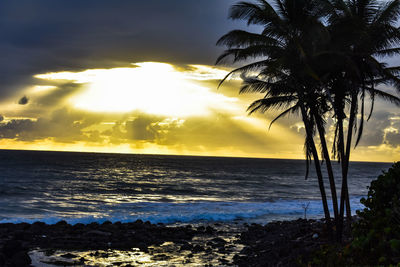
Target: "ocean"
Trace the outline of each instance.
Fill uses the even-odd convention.
[[[305,160],[210,157],[151,155],[53,152],[0,150],[0,223],[11,222],[27,222],[42,221],[48,223],[55,223],[62,219],[70,223],[83,223],[111,221],[129,222],[139,219],[156,223],[177,224],[181,223],[230,222],[265,223],[275,220],[287,220],[301,218],[323,218],[323,211],[316,177],[313,171],[305,181]],[[349,187],[353,212],[364,207],[358,201],[367,194],[367,187],[373,179],[390,167],[390,163],[351,162],[349,174]],[[334,162],[335,175],[340,178],[340,166]],[[325,185],[329,196],[328,182],[326,178]],[[341,179],[336,179],[339,186]]]

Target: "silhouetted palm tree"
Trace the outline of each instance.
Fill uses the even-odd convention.
[[[369,119],[373,110],[375,97],[379,97],[397,104],[400,103],[398,98],[376,88],[378,84],[389,84],[400,90],[400,81],[397,76],[399,67],[389,68],[385,64],[378,61],[377,57],[400,54],[400,48],[396,47],[400,41],[400,33],[396,25],[397,20],[400,14],[400,2],[396,0],[389,2],[380,2],[372,0],[357,0],[353,1],[333,0],[325,3],[328,11],[329,30],[331,38],[330,49],[332,66],[328,66],[326,75],[328,83],[328,89],[331,95],[331,103],[333,107],[336,120],[336,132],[334,146],[342,165],[342,185],[340,207],[340,222],[343,222],[344,204],[346,205],[349,222],[351,214],[347,182],[347,178],[351,149],[353,130],[358,132],[355,147],[359,142],[362,136],[364,121],[365,98],[369,94],[371,101],[371,108],[368,118]],[[346,141],[343,124],[346,117],[346,103],[349,103],[349,110]],[[357,126],[357,114],[361,115]],[[342,231],[340,226],[339,233]]]
[[[347,177],[353,133],[357,133],[356,146],[361,139],[364,124],[365,102],[367,95],[371,100],[371,108],[368,118],[372,115],[375,97],[379,97],[400,105],[400,99],[377,88],[378,84],[389,84],[400,90],[400,81],[397,77],[400,71],[400,67],[389,67],[378,61],[377,57],[400,54],[400,48],[395,47],[400,41],[400,34],[395,24],[400,13],[399,0],[386,3],[369,0],[274,0],[274,7],[264,0],[259,0],[255,3],[241,2],[233,6],[230,11],[230,18],[246,20],[250,24],[262,25],[263,30],[260,34],[239,30],[232,31],[220,38],[217,44],[228,46],[227,50],[218,58],[217,63],[232,57],[234,62],[245,62],[244,66],[235,69],[222,80],[221,84],[232,74],[238,73],[242,75],[243,82],[240,92],[256,92],[265,94],[264,98],[257,100],[249,106],[250,113],[257,111],[265,112],[271,109],[284,110],[271,123],[290,113],[300,113],[306,129],[305,149],[307,166],[310,159],[314,158],[326,220],[330,219],[318,154],[313,137],[318,130],[322,157],[326,162],[332,198],[335,220],[338,227],[338,236],[341,236],[343,221],[344,207],[346,203],[348,217],[351,213],[347,183]],[[326,133],[325,127],[327,116],[335,117],[335,135],[332,154],[340,159],[342,170],[342,181],[340,210],[338,210],[335,181],[333,174],[329,151],[325,137]],[[346,118],[348,123],[346,139],[344,125]]]
[[[257,4],[242,2],[233,6],[230,11],[230,18],[247,20],[248,24],[260,24],[264,26],[263,32],[259,34],[238,30],[232,31],[220,38],[217,45],[225,45],[229,48],[218,58],[217,64],[229,57],[233,57],[234,62],[256,59],[256,60],[234,70],[225,77],[235,73],[241,73],[245,82],[240,92],[250,91],[266,93],[265,97],[253,103],[250,107],[251,112],[258,110],[265,111],[271,108],[276,108],[292,106],[276,118],[279,118],[290,112],[299,111],[305,126],[306,134],[305,146],[307,163],[313,157],[317,174],[326,220],[330,222],[330,217],[318,153],[313,137],[315,132],[314,114],[310,111],[310,99],[306,101],[311,89],[315,89],[316,82],[313,71],[308,62],[309,54],[313,54],[320,41],[324,40],[325,29],[320,20],[322,14],[317,1],[309,0],[296,0],[276,1],[276,11],[266,0],[259,0]],[[334,196],[335,217],[337,214],[337,201],[335,191]]]

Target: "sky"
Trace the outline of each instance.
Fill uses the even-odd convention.
[[[296,115],[278,121],[269,130],[268,125],[277,113],[247,115],[246,107],[261,95],[239,95],[240,77],[234,77],[217,89],[218,82],[229,72],[231,65],[215,66],[216,59],[224,49],[215,45],[220,36],[234,29],[260,30],[227,18],[229,7],[237,1],[231,0],[148,0],[144,1],[130,0],[58,0],[1,0],[0,5],[0,149],[19,149],[135,153],[283,158],[304,158],[304,127]],[[400,108],[378,101],[373,116],[365,127],[363,139],[353,153],[352,160],[393,162],[400,159]],[[392,63],[396,63],[398,59],[391,59]]]

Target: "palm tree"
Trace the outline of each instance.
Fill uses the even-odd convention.
[[[400,81],[397,76],[399,68],[394,66],[390,68],[378,61],[377,57],[386,56],[400,55],[400,48],[396,47],[400,42],[400,33],[395,24],[400,14],[400,1],[396,0],[384,3],[372,0],[356,0],[350,1],[332,0],[326,3],[329,11],[329,28],[331,39],[331,57],[334,67],[328,68],[330,84],[331,103],[334,108],[337,132],[335,146],[342,168],[342,185],[340,205],[339,221],[343,223],[344,207],[345,203],[349,223],[351,214],[347,182],[347,178],[353,134],[353,128],[357,135],[355,146],[359,143],[362,135],[364,123],[365,101],[367,94],[371,100],[371,108],[368,118],[372,115],[375,97],[379,97],[399,105],[400,99],[376,88],[380,84],[389,84],[400,90]],[[350,104],[346,141],[345,139],[343,123],[346,117],[346,102]],[[341,235],[342,228],[340,224],[338,234]],[[357,123],[357,114],[361,116]]]
[[[230,18],[247,20],[248,24],[260,24],[264,26],[263,32],[259,34],[238,30],[232,31],[220,38],[217,44],[229,46],[227,50],[217,59],[217,64],[229,57],[233,57],[234,62],[244,61],[248,64],[235,69],[222,80],[221,85],[230,74],[241,73],[245,81],[242,92],[249,91],[266,93],[265,97],[254,103],[249,107],[251,112],[258,110],[266,111],[271,108],[289,107],[294,100],[293,106],[279,115],[277,119],[292,111],[299,110],[306,129],[306,139],[305,143],[307,164],[313,157],[317,174],[326,220],[330,222],[330,217],[318,153],[313,137],[315,132],[314,121],[315,112],[311,112],[309,108],[310,104],[305,100],[311,88],[310,84],[317,84],[312,69],[308,63],[308,54],[312,54],[317,47],[319,42],[324,39],[325,30],[320,20],[320,9],[317,1],[309,0],[275,0],[276,10],[265,0],[259,0],[257,4],[242,2],[233,6],[230,11]],[[337,215],[336,191],[333,195],[335,215]],[[255,61],[247,63],[251,58]]]
[[[326,163],[338,236],[341,237],[345,204],[348,218],[351,214],[347,182],[347,178],[353,134],[357,134],[355,145],[360,141],[364,124],[365,102],[368,95],[372,104],[368,119],[372,114],[375,98],[379,97],[400,105],[399,98],[377,88],[378,84],[391,84],[400,90],[400,81],[397,76],[400,71],[400,67],[388,67],[375,57],[400,54],[400,48],[395,47],[400,41],[400,35],[395,23],[400,13],[400,0],[395,0],[386,4],[372,0],[274,0],[274,7],[264,0],[259,0],[255,3],[241,2],[233,6],[230,11],[230,18],[246,20],[248,24],[263,25],[263,30],[260,34],[237,30],[232,31],[220,38],[216,44],[228,46],[227,50],[218,58],[217,63],[233,57],[233,62],[245,62],[243,66],[235,69],[222,80],[221,85],[231,74],[240,73],[244,79],[240,92],[257,92],[266,94],[263,98],[252,103],[249,108],[250,113],[257,111],[265,112],[271,109],[284,110],[272,122],[290,113],[300,113],[306,130],[305,146],[307,167],[310,159],[314,159],[325,215],[328,222],[330,218],[318,153],[314,140],[314,134],[318,131],[321,148],[321,154]],[[325,125],[327,116],[332,116],[336,119],[333,153],[341,162],[342,174],[342,185],[339,211],[336,193],[336,186],[326,139]],[[346,139],[344,123],[347,118],[348,123]]]

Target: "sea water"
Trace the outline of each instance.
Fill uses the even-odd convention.
[[[273,220],[296,219],[300,217],[315,218],[323,217],[323,212],[318,184],[315,173],[311,171],[309,177],[305,180],[305,160],[263,159],[243,158],[179,156],[58,152],[20,151],[0,150],[0,223],[9,222],[26,222],[43,221],[47,223],[55,223],[60,220],[65,220],[70,223],[84,223],[110,221],[128,222],[139,219],[156,223],[195,223],[220,221],[225,222],[249,222],[266,223]],[[387,163],[351,162],[349,174],[349,191],[353,211],[364,208],[358,200],[367,195],[367,185],[392,164]],[[334,168],[338,189],[340,184],[340,165],[334,162]],[[325,183],[327,195],[330,199],[327,176],[325,171]]]

